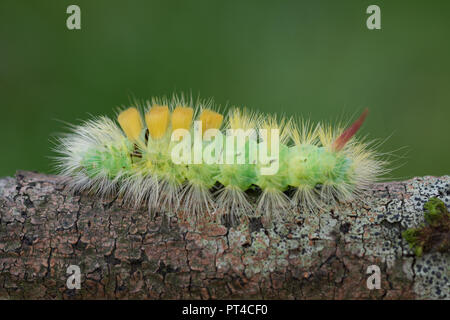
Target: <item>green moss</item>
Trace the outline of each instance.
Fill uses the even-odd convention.
[[[424,205],[425,213],[425,219],[428,224],[433,225],[439,224],[442,219],[443,219],[445,215],[448,215],[448,211],[443,201],[435,197],[433,197],[429,199],[429,201]]]
[[[407,230],[402,233],[402,237],[407,241],[410,247],[414,252],[416,256],[421,256],[423,252],[423,244],[420,240],[419,237],[421,228],[412,228]]]
[[[433,197],[424,205],[424,216],[427,224],[424,224],[418,228],[412,228],[408,229],[402,233],[402,237],[407,241],[410,247],[414,252],[416,256],[420,256],[424,253],[432,251],[445,252],[449,251],[450,247],[449,239],[450,229],[450,215],[443,201],[437,198]]]

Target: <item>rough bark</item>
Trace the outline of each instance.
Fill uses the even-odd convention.
[[[450,258],[448,253],[428,253],[416,258],[400,234],[405,229],[418,226],[424,220],[423,205],[432,195],[440,198],[449,206],[449,176],[415,178],[409,181],[374,184],[364,201],[337,205],[328,211],[301,216],[294,222],[277,223],[266,229],[257,218],[232,227],[211,223],[198,228],[158,212],[152,219],[147,210],[131,210],[122,205],[121,199],[100,200],[84,194],[73,196],[66,193],[59,177],[29,172],[18,172],[15,178],[0,178],[0,299],[7,299],[225,299],[244,298],[257,299],[449,299]],[[81,290],[68,289],[66,285],[68,265],[78,265],[81,270]],[[381,270],[381,289],[369,290],[366,283],[369,276],[366,272],[369,265],[377,265]]]

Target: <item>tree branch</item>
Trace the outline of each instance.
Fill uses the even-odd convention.
[[[100,200],[84,194],[73,196],[66,193],[59,177],[36,173],[19,171],[14,178],[0,178],[0,299],[86,299],[90,298],[125,299],[222,299],[239,298],[254,299],[363,299],[367,298],[388,299],[449,299],[449,253],[426,253],[420,258],[416,257],[402,238],[401,231],[418,226],[424,221],[423,205],[431,196],[439,197],[449,206],[449,176],[416,178],[407,181],[375,184],[362,202],[341,204],[330,211],[298,218],[295,222],[275,223],[272,228],[264,228],[259,219],[252,219],[233,227],[210,223],[198,229],[173,217],[157,213],[152,219],[146,210],[131,210],[123,207],[121,199]],[[68,265],[78,265],[81,270],[81,289],[68,289],[66,285]],[[366,268],[375,264],[381,269],[381,289],[368,290]]]

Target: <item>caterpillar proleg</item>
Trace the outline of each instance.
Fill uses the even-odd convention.
[[[333,126],[322,123],[313,126],[309,121],[268,115],[239,108],[233,108],[225,114],[220,113],[211,100],[192,101],[175,95],[171,98],[154,98],[144,104],[128,107],[119,112],[116,121],[104,116],[91,119],[79,125],[71,126],[70,132],[58,138],[56,149],[58,154],[56,167],[65,180],[69,189],[74,192],[89,191],[101,196],[122,196],[125,202],[135,207],[146,205],[149,209],[179,213],[186,218],[213,215],[235,218],[246,216],[265,216],[269,218],[280,218],[299,215],[304,209],[313,212],[336,201],[350,201],[360,198],[371,183],[378,181],[386,171],[386,161],[379,156],[372,145],[354,137],[367,115],[367,110],[351,125],[346,129],[341,125]]]

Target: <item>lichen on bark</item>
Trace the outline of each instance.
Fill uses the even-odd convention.
[[[450,176],[415,178],[407,181],[374,184],[362,202],[342,203],[332,208],[311,214],[303,214],[293,221],[274,223],[271,228],[265,227],[259,219],[251,219],[233,227],[212,222],[196,228],[172,215],[155,212],[152,218],[145,209],[132,210],[124,206],[121,199],[97,199],[88,195],[71,195],[66,192],[60,178],[56,176],[19,171],[14,178],[0,178],[0,299],[41,299],[228,299],[232,298],[263,299],[398,299],[449,299],[450,258],[448,252],[433,252],[417,257],[400,234],[410,228],[418,228],[424,221],[424,205],[432,196],[441,199],[448,208],[450,204],[449,189]],[[68,289],[66,272],[69,265],[79,265],[82,275],[81,290]],[[381,290],[368,290],[366,268],[375,264],[381,268]]]

